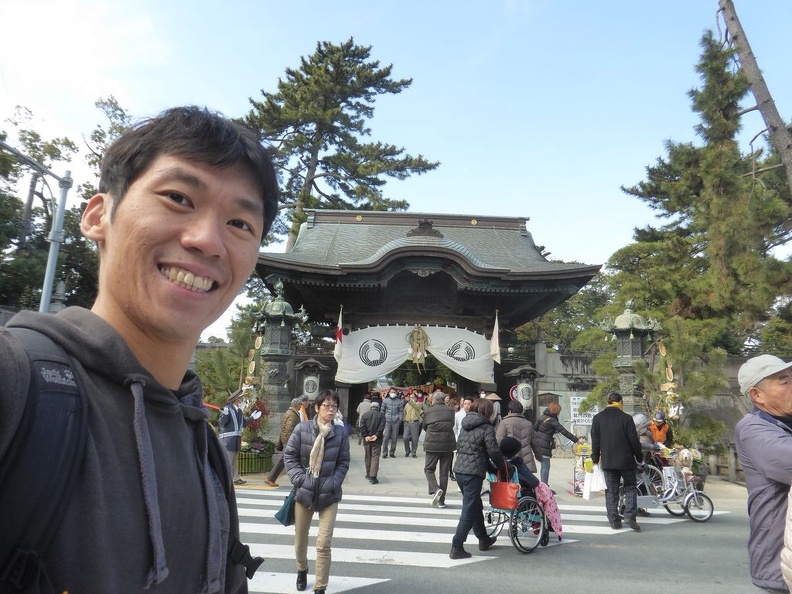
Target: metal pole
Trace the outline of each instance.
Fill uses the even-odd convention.
[[[40,174],[35,170],[31,177],[31,178],[27,200],[23,213],[19,238],[19,247],[24,248],[31,229],[31,216],[36,187]]]
[[[50,246],[42,292],[39,311],[42,312],[48,312],[49,310],[59,250],[60,245],[62,241],[63,231],[62,233],[68,190],[72,187],[71,171],[66,171],[65,176],[59,179],[59,186],[61,190],[59,201],[49,240]]]

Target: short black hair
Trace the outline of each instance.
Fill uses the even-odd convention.
[[[519,402],[515,400],[510,400],[506,407],[509,413],[519,414],[523,414],[524,409],[523,405]]]
[[[198,106],[185,106],[168,109],[154,118],[144,120],[125,132],[113,142],[102,157],[100,168],[99,192],[110,194],[114,199],[112,215],[129,188],[150,166],[159,156],[170,155],[221,169],[241,165],[248,169],[262,196],[264,222],[262,238],[268,233],[278,210],[278,187],[276,174],[268,151],[262,144],[256,132],[226,118],[220,114]]]
[[[610,404],[616,402],[622,402],[623,399],[621,394],[617,392],[613,391],[608,394],[607,399],[607,403]]]

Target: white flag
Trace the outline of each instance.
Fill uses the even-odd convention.
[[[499,331],[498,313],[496,309],[496,316],[492,336],[490,343],[490,353],[491,359],[498,363],[500,363]]]
[[[342,339],[343,335],[342,328],[342,316],[343,306],[341,306],[338,322],[335,334],[335,338],[334,357],[339,363],[341,359]]]

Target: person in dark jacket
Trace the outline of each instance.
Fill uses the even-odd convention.
[[[432,405],[426,410],[422,424],[425,431],[424,445],[425,455],[425,463],[424,470],[428,485],[429,494],[432,495],[432,506],[437,507],[445,507],[445,498],[456,442],[453,431],[455,416],[455,411],[444,403],[445,394],[441,391],[436,391],[432,396]],[[437,476],[438,468],[439,464],[439,476]]]
[[[637,490],[636,467],[642,462],[643,456],[641,445],[633,418],[622,411],[622,395],[612,391],[608,396],[608,406],[593,417],[591,431],[592,446],[591,459],[594,464],[600,464],[606,482],[606,509],[609,522],[613,529],[621,529],[621,517],[618,510],[620,481],[624,482],[625,498],[624,519],[633,530],[640,531],[640,527],[636,521],[637,511]]]
[[[373,484],[379,484],[377,478],[382,447],[385,424],[385,415],[380,410],[380,403],[376,401],[369,404],[370,410],[363,414],[360,423],[360,432],[364,442],[364,462],[366,473],[366,478]]]
[[[331,543],[339,502],[342,498],[342,484],[349,469],[350,451],[347,431],[333,422],[340,403],[338,395],[333,390],[322,390],[315,400],[315,418],[298,423],[284,450],[285,464],[290,480],[296,489],[295,498],[295,556],[297,568],[297,591],[306,590],[308,563],[307,553],[309,528],[315,511],[319,513],[319,523],[316,541],[316,578],[314,588],[315,594],[325,594],[329,579],[331,559]]]
[[[202,332],[227,309],[255,268],[260,246],[278,210],[277,180],[271,161],[257,134],[204,108],[179,106],[127,129],[106,149],[100,164],[99,190],[83,206],[80,231],[97,248],[99,268],[97,297],[90,310],[70,306],[55,314],[21,311],[0,332],[0,461],[12,458],[14,441],[25,437],[22,421],[28,400],[29,358],[8,328],[27,328],[49,338],[69,356],[73,375],[82,386],[86,409],[85,446],[67,500],[58,500],[59,524],[48,522],[50,540],[46,550],[27,551],[27,568],[52,591],[81,593],[132,592],[247,592],[245,568],[234,561],[225,544],[238,540],[238,517],[232,485],[226,481],[226,463],[214,432],[210,432],[200,381],[189,365]],[[0,591],[8,592],[6,559],[1,559]],[[24,487],[0,480],[2,493]],[[1,524],[2,549],[8,543],[8,526]],[[59,499],[63,493],[46,493]]]
[[[496,441],[495,430],[489,420],[493,411],[492,401],[479,397],[473,402],[467,415],[462,419],[454,470],[458,485],[462,492],[463,500],[460,518],[453,537],[450,555],[451,559],[467,559],[472,555],[463,549],[463,545],[472,529],[479,542],[479,550],[486,551],[496,542],[497,538],[488,536],[484,522],[481,490],[486,474],[491,468],[490,460],[495,467],[503,467],[504,461]]]
[[[584,437],[579,438],[564,428],[558,420],[558,416],[561,411],[561,406],[556,402],[551,402],[537,421],[534,426],[534,434],[532,443],[533,449],[541,463],[540,476],[542,482],[549,485],[549,476],[554,438],[555,434],[559,433],[573,442],[584,443]]]
[[[517,470],[518,479],[522,489],[533,494],[533,490],[539,485],[540,481],[536,476],[528,467],[524,461],[520,456],[522,445],[520,441],[514,437],[506,436],[499,442],[499,448],[505,460],[509,470],[509,477],[511,477],[513,470]],[[517,401],[511,401],[521,406]]]

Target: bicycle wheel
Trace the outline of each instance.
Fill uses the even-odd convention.
[[[671,515],[677,517],[685,516],[686,511],[682,498],[678,497],[674,498],[674,493],[675,489],[671,487],[663,494],[663,505],[666,511]]]
[[[509,512],[492,507],[489,503],[490,490],[486,490],[481,493],[481,497],[484,504],[483,512],[486,531],[488,536],[493,537],[497,537],[502,531],[504,525],[509,522]]]
[[[638,485],[639,493],[643,495],[662,496],[665,491],[663,474],[659,468],[648,464],[644,466],[642,471],[638,473]]]
[[[522,553],[531,553],[544,541],[546,545],[549,539],[545,541],[546,527],[546,518],[542,509],[533,497],[527,496],[521,498],[518,502],[518,506],[511,514],[509,525],[509,534],[513,545]]]
[[[691,519],[697,522],[706,522],[711,518],[714,512],[714,506],[712,500],[706,495],[699,491],[694,491],[685,498],[685,510]]]

